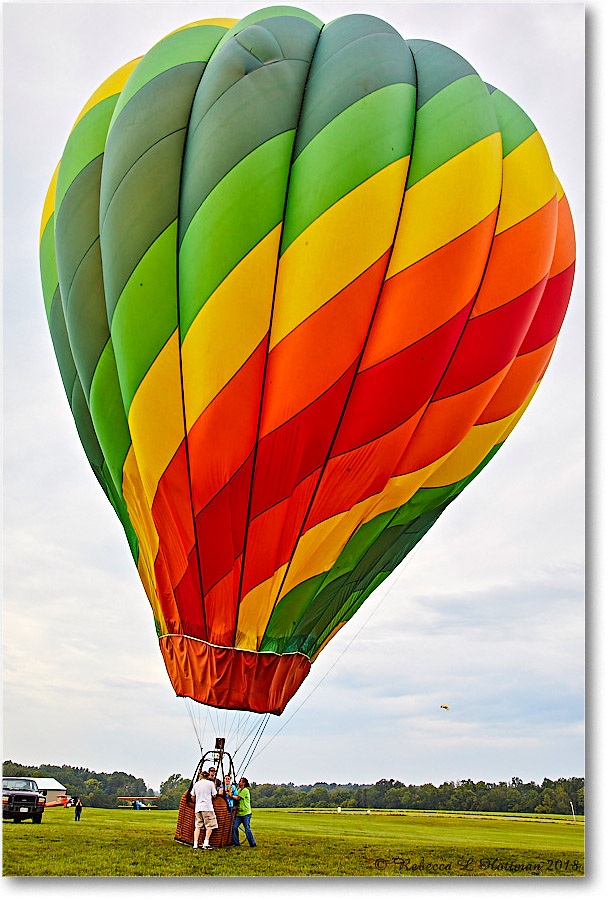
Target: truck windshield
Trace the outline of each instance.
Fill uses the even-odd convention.
[[[20,778],[3,778],[3,789],[8,790],[20,790],[37,791],[36,783],[32,780]]]

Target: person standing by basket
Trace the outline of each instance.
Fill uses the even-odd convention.
[[[256,847],[256,842],[250,827],[250,823],[252,812],[248,779],[242,776],[238,785],[238,796],[239,800],[235,819],[232,832],[233,839],[235,846],[240,844],[238,833],[239,825],[243,825],[246,837],[250,847]]]
[[[195,798],[195,823],[193,845],[194,850],[198,848],[198,841],[201,828],[205,827],[205,836],[202,848],[208,850],[213,849],[209,842],[212,831],[218,827],[217,817],[214,809],[212,799],[217,793],[214,780],[209,780],[209,772],[203,771],[200,778],[191,790],[191,796]]]
[[[232,811],[233,807],[238,801],[238,793],[236,785],[232,785],[232,780],[230,774],[226,774],[222,785],[219,789],[219,794],[224,796],[227,804],[230,811]]]

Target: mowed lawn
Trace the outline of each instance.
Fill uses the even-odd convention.
[[[584,828],[582,818],[574,824],[571,817],[390,812],[273,810],[255,809],[251,824],[259,847],[198,851],[173,840],[177,811],[149,811],[84,809],[80,823],[75,823],[73,811],[56,808],[45,810],[42,825],[3,823],[3,875],[8,876],[285,876],[442,877],[581,876],[584,872]]]

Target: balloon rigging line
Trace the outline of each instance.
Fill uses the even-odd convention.
[[[241,748],[247,741],[257,728],[259,730],[260,725],[254,721],[253,726],[247,730],[240,744],[236,748],[234,753],[235,757],[238,752],[239,752]],[[252,741],[255,740],[255,734]],[[265,714],[268,716],[269,714]]]
[[[409,566],[418,552],[422,541],[410,552],[404,566],[400,570],[396,570],[390,575],[395,575],[376,605],[331,665],[310,692],[294,710],[289,717],[268,740],[265,745],[255,752],[270,718],[270,713],[265,714],[265,720],[256,727],[256,723],[250,728],[245,728],[245,734],[242,741],[236,748],[233,755],[235,758],[241,748],[254,733],[249,747],[245,753],[242,765],[242,770],[264,752],[277,735],[286,727],[300,709],[312,696],[331,672],[387,598],[399,579],[396,575],[401,575]],[[216,709],[211,712],[213,708],[204,704],[208,713],[205,720],[205,728],[210,714],[212,723],[217,737],[219,734],[219,717],[222,711]],[[244,711],[238,711],[235,744],[238,740],[238,734],[243,720],[242,715]],[[191,717],[201,752],[203,747],[192,716]],[[227,723],[228,710],[224,710],[224,727]],[[229,743],[235,728],[231,725],[231,734],[226,736]]]
[[[267,725],[270,719],[270,713],[266,713],[264,719],[254,737],[241,765],[238,767],[242,773],[246,770],[247,765],[251,762],[254,757],[253,755],[257,747]]]
[[[195,733],[196,738],[199,745],[199,748],[202,754],[202,746],[200,732],[197,726],[195,719],[194,712],[192,708],[188,697],[185,698],[186,704],[186,708]]]
[[[263,732],[268,722],[270,715],[268,712],[259,724],[251,741],[248,748],[245,753],[242,761],[239,765],[239,768],[242,772],[250,761],[253,744],[257,747],[257,743]]]
[[[337,664],[373,616],[384,602],[399,579],[395,577],[377,604],[364,621],[358,630],[353,636],[329,668],[309,693],[296,708],[291,715],[274,734],[270,736],[266,744],[253,756],[249,762],[251,762],[264,752],[275,737],[282,731],[295,715],[310,698]],[[410,564],[420,546],[420,542],[409,555],[406,565],[403,569]]]
[[[234,757],[246,743],[250,740],[249,746],[245,752],[245,759],[253,753],[257,747],[271,715],[267,713],[263,722],[253,721],[250,728],[248,717],[250,712],[239,710],[220,710],[185,697],[187,711],[194,730],[201,756],[207,739],[207,726],[210,721],[215,737],[223,734],[230,746],[233,739],[237,746],[233,754]],[[202,707],[205,707],[205,719],[202,723]],[[230,712],[235,712],[234,716],[230,717]]]

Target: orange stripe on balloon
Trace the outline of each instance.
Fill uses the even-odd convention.
[[[257,453],[251,508],[251,518],[290,495],[295,486],[312,472],[322,466],[329,452],[332,440],[353,380],[356,363],[352,362],[349,370],[319,398],[290,420],[260,441]]]
[[[571,266],[575,260],[576,253],[574,228],[570,208],[566,197],[564,194],[559,202],[558,209],[558,224],[556,242],[554,256],[550,272],[551,277],[555,276]]]
[[[214,644],[225,646],[233,646],[236,610],[238,605],[238,601],[236,595],[240,581],[240,570],[242,558],[240,555],[234,562],[233,568],[205,594],[205,608],[209,629],[209,641]]]
[[[242,596],[267,579],[284,563],[291,557],[304,517],[317,482],[319,472],[316,470],[296,486],[291,496],[271,507],[250,522],[247,541],[246,562],[242,588]]]
[[[174,586],[179,583],[187,567],[189,550],[194,545],[194,533],[189,488],[189,481],[184,441],[183,441],[160,480],[152,508],[152,515],[159,538],[160,546],[168,570],[170,581]]]
[[[476,318],[469,319],[457,349],[435,396],[437,400],[450,395],[463,392],[477,384],[484,382],[497,372],[508,366],[515,357],[527,333],[543,294],[546,282],[544,278],[540,283],[519,297]]]
[[[486,424],[506,418],[512,414],[524,403],[532,388],[541,376],[553,351],[557,337],[549,343],[529,353],[516,357],[502,383],[475,424]]]
[[[362,360],[361,369],[369,368],[429,334],[454,316],[468,304],[477,290],[493,234],[496,217],[495,210],[470,230],[397,274],[385,282],[370,337]]]
[[[200,416],[188,434],[188,440],[195,512],[199,512],[227,483],[248,457],[255,443],[259,411],[260,393],[267,340],[265,339],[226,386],[214,399]]]
[[[269,356],[261,431],[261,438],[273,431],[312,402],[339,379],[361,352],[388,261],[388,251],[383,256],[343,290],[300,324],[273,349]]]
[[[367,443],[392,430],[408,419],[432,397],[465,327],[472,300],[468,305],[452,319],[421,340],[375,366],[358,374],[351,396],[332,451],[332,455],[339,455],[357,446]]]
[[[474,424],[505,376],[504,369],[485,382],[461,394],[458,394],[430,403],[412,440],[406,450],[394,474],[405,474],[423,468],[454,449]]]
[[[324,520],[350,509],[357,503],[381,492],[392,475],[425,410],[421,409],[410,418],[392,431],[364,445],[329,460],[313,505],[306,521],[305,531],[307,531]]]
[[[550,202],[526,219],[496,236],[493,243],[487,269],[472,318],[482,315],[500,306],[521,295],[542,280],[549,270],[554,249],[557,206],[554,197]]]

